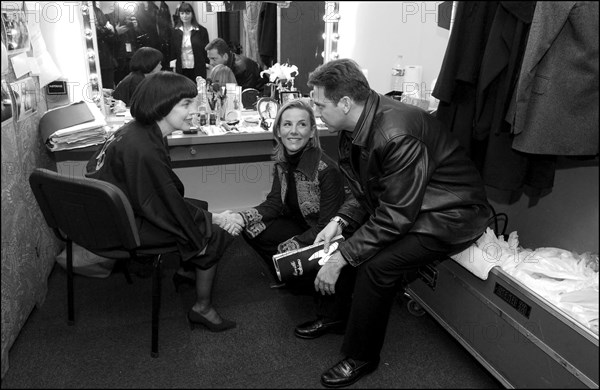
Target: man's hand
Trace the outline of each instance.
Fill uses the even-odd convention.
[[[329,222],[327,226],[320,232],[319,232],[314,241],[314,245],[321,242],[324,242],[324,250],[327,254],[329,250],[330,241],[335,237],[342,233],[342,229],[337,222]]]
[[[118,35],[121,35],[129,31],[129,29],[126,25],[122,25],[120,24],[116,27],[116,31]]]
[[[331,295],[335,293],[335,286],[342,268],[348,264],[339,251],[335,251],[324,265],[319,270],[314,282],[315,290],[323,295],[327,294]]]

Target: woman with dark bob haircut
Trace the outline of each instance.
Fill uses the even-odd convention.
[[[226,248],[240,231],[229,211],[218,214],[209,213],[206,202],[184,197],[184,186],[172,169],[169,155],[164,138],[176,130],[190,130],[194,99],[197,93],[195,84],[184,76],[171,72],[159,72],[144,78],[132,100],[131,112],[134,119],[116,131],[87,163],[86,176],[116,184],[125,194],[131,203],[139,230],[142,246],[177,245],[182,260],[181,267],[173,277],[176,289],[184,282],[195,285],[196,300],[187,316],[192,325],[200,324],[212,331],[223,331],[235,327],[237,323],[222,318],[211,304],[211,296],[216,267]]]
[[[162,67],[163,54],[159,50],[149,47],[142,47],[135,52],[130,61],[130,72],[124,79],[119,82],[112,95],[114,99],[122,100],[128,108],[131,103],[131,99],[137,87],[146,76],[160,71]]]

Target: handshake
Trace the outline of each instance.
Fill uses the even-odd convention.
[[[223,229],[233,236],[239,235],[245,225],[244,219],[242,218],[241,214],[227,210],[221,213],[214,213],[212,218],[212,222],[216,224]]]

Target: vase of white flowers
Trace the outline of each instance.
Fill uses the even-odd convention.
[[[288,64],[282,64],[277,63],[270,68],[261,72],[261,77],[265,74],[269,74],[269,84],[271,87],[271,97],[280,102],[280,93],[286,91],[295,91],[294,83],[294,79],[298,74],[298,70],[297,66]]]

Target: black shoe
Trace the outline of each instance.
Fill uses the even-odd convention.
[[[180,289],[181,285],[187,284],[191,286],[195,286],[195,279],[184,276],[176,272],[173,276],[173,282],[175,289],[176,292],[179,292],[179,287]]]
[[[188,321],[190,322],[190,326],[192,330],[198,326],[202,326],[206,328],[212,332],[220,332],[235,328],[236,326],[236,322],[228,320],[222,318],[221,322],[217,324],[210,321],[201,314],[195,311],[191,310],[188,313]]]
[[[344,359],[322,374],[321,379],[321,384],[326,387],[335,388],[348,386],[356,382],[364,376],[372,372],[377,368],[379,361],[356,361],[350,358],[346,358]]]
[[[318,319],[316,320],[308,321],[296,327],[294,332],[295,336],[300,338],[307,339],[313,339],[321,336],[327,333],[343,334],[345,330],[346,322],[341,320],[335,321],[326,321],[322,319]]]

